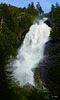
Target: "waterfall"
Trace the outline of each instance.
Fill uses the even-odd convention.
[[[33,74],[34,76],[33,69],[37,67],[39,66],[37,66],[40,61],[41,63],[44,57],[44,51],[45,43],[49,40],[49,36],[50,34],[51,28],[44,23],[44,21],[47,19],[44,18],[43,20],[39,20],[35,21],[33,25],[30,27],[29,31],[26,35],[22,45],[21,46],[18,51],[17,57],[16,58],[11,64],[13,67],[13,75],[16,80],[19,81],[21,86],[26,85],[24,84],[29,83],[33,85],[34,85],[34,81]]]

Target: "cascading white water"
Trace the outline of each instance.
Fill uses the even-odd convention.
[[[26,85],[24,84],[29,83],[33,85],[34,85],[33,71],[31,70],[36,67],[37,67],[37,64],[41,61],[43,60],[44,56],[44,51],[45,43],[49,40],[49,36],[50,34],[51,28],[47,26],[44,22],[46,19],[42,19],[44,20],[40,20],[38,24],[37,22],[33,24],[30,28],[28,33],[26,34],[25,38],[21,47],[18,51],[17,59],[11,63],[14,69],[13,72],[14,79],[15,78],[19,81],[21,86]]]

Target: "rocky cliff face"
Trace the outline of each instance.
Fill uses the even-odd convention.
[[[51,18],[47,19],[44,23],[46,23],[50,28],[51,26],[53,32],[55,25],[55,21],[52,19]]]
[[[46,80],[49,68],[52,66],[55,66],[56,64],[56,60],[52,58],[52,57],[49,53],[49,52],[52,47],[53,51],[55,49],[52,43],[50,41],[46,43],[45,46],[44,56],[44,60],[38,64],[39,67],[38,68],[39,74],[40,72],[40,77],[41,81],[46,82]]]
[[[52,57],[49,52],[50,52],[50,49],[55,50],[55,48],[51,42],[50,39],[45,45],[44,57],[43,61],[38,64],[39,68],[38,66],[38,70],[40,74],[40,78],[43,83],[46,83],[46,80],[49,68],[52,66],[55,66],[56,64],[56,60],[52,58]],[[54,30],[55,24],[54,20],[50,19],[48,19],[43,23],[46,23],[48,26],[52,28],[52,30]],[[53,34],[53,33],[52,32],[52,34]]]

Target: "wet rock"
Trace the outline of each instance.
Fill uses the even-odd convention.
[[[52,19],[50,18],[45,21],[43,22],[45,23],[50,27],[51,27],[53,31],[55,27],[55,21]]]
[[[40,74],[40,79],[41,81],[46,83],[46,82],[48,71],[51,66],[55,67],[56,66],[56,62],[58,62],[54,59],[53,59],[49,52],[49,51],[51,47],[54,51],[55,49],[53,45],[49,40],[45,45],[44,57],[43,61],[38,64],[38,70]]]
[[[24,87],[25,89],[29,89],[30,90],[34,88],[34,86],[29,83],[26,83]]]
[[[29,29],[26,30],[22,32],[20,37],[18,37],[19,40],[24,39],[26,34],[27,33]]]

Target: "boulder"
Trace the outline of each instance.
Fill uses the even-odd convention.
[[[55,27],[55,21],[52,19],[50,18],[45,21],[43,22],[45,23],[50,27],[51,27],[53,31]]]
[[[30,90],[34,88],[34,86],[29,83],[26,83],[24,87],[26,89]]]

